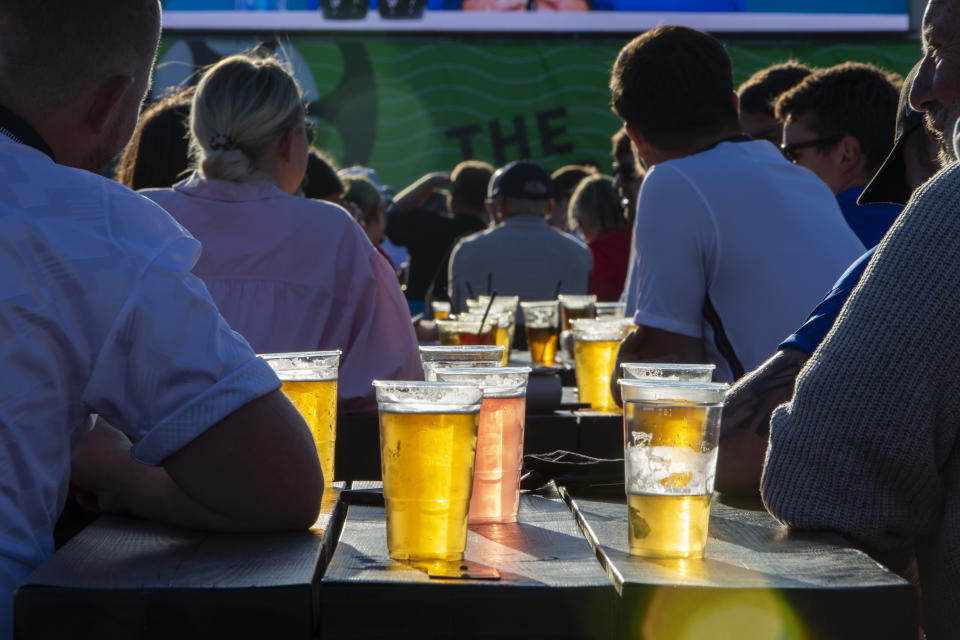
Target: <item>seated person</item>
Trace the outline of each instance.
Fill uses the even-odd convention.
[[[187,125],[194,87],[186,87],[172,92],[146,107],[141,116],[130,142],[124,149],[118,160],[114,175],[115,180],[132,189],[169,187],[182,179],[189,171]]]
[[[294,78],[274,59],[237,55],[222,60],[205,72],[198,85],[191,112],[191,144],[195,154],[195,173],[172,188],[142,192],[163,207],[202,243],[204,249],[194,268],[232,328],[241,333],[258,353],[332,349],[343,350],[338,382],[341,411],[376,411],[372,379],[416,379],[422,375],[417,345],[406,306],[392,268],[370,243],[359,226],[344,209],[324,202],[292,196],[303,180],[307,159],[307,141],[302,96]]]
[[[593,167],[588,165],[565,165],[551,174],[553,201],[552,209],[548,224],[553,227],[569,233],[573,232],[576,236],[575,227],[571,227],[568,212],[571,197],[580,182],[586,177],[597,174],[597,170]]]
[[[200,246],[157,205],[99,174],[131,136],[149,83],[159,37],[161,8],[157,0],[63,3],[55,7],[33,0],[6,0],[0,6],[0,205],[0,360],[4,373],[0,410],[0,639],[13,638],[13,594],[18,585],[54,552],[53,528],[73,484],[96,507],[208,530],[237,531],[306,529],[316,520],[322,493],[322,477],[310,431],[282,392],[276,375],[223,320],[201,281],[189,272]],[[107,418],[115,429],[100,421],[91,429],[93,413]]]
[[[572,195],[569,210],[571,228],[579,228],[592,254],[593,264],[588,293],[596,295],[598,301],[606,302],[618,301],[623,288],[628,269],[632,229],[625,216],[620,196],[611,178],[596,174],[581,181]]]
[[[549,226],[546,220],[552,207],[550,174],[540,165],[529,161],[516,161],[505,166],[490,196],[501,224],[481,232],[465,237],[456,244],[450,259],[448,292],[454,309],[466,309],[465,299],[483,294],[516,295],[527,301],[556,299],[557,293],[586,294],[592,265],[591,252],[583,243],[572,236]]]
[[[768,140],[778,147],[782,141],[782,123],[775,117],[774,104],[779,96],[799,83],[813,71],[809,67],[794,61],[775,64],[757,71],[741,84],[737,90],[739,107],[739,119],[742,132],[756,140]]]

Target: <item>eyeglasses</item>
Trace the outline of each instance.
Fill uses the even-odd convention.
[[[814,146],[830,146],[835,144],[845,137],[847,134],[840,133],[826,136],[825,136],[802,142],[787,144],[781,144],[780,149],[782,153],[790,162],[795,163],[798,161],[797,151]]]

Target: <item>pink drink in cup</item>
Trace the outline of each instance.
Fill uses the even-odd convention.
[[[451,382],[477,381],[483,389],[483,398],[480,412],[473,489],[467,521],[471,524],[517,522],[519,501],[519,484],[522,466],[526,387],[530,369],[523,367],[484,367],[480,368],[457,368],[437,369],[437,380]]]

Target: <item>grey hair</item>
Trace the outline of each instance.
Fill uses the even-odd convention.
[[[194,167],[205,177],[231,181],[250,182],[268,179],[256,164],[267,147],[297,123],[303,112],[301,89],[291,73],[275,57],[259,57],[248,54],[236,54],[223,59],[208,69],[200,79],[192,105],[190,119],[190,152]]]
[[[617,190],[611,178],[601,175],[594,175],[583,179],[578,185],[571,197],[568,209],[568,220],[571,230],[580,226],[585,226],[594,231],[599,235],[618,230],[627,224],[620,195]]]

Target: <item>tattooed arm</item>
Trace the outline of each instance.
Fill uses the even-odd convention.
[[[716,481],[716,487],[720,492],[739,494],[754,494],[758,492],[768,440],[770,417],[775,408],[791,399],[797,375],[810,356],[804,351],[788,348],[779,351],[754,371],[742,378],[727,392],[723,411]]]

